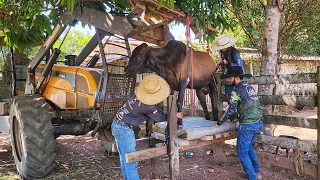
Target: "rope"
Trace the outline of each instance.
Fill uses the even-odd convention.
[[[193,80],[194,71],[193,58],[193,53],[191,40],[190,33],[190,25],[191,21],[189,16],[187,16],[186,19],[186,30],[185,34],[187,39],[187,44],[186,48],[187,58],[186,56],[187,68],[188,77],[191,81],[191,85],[190,83],[191,89],[191,93],[190,91],[191,96],[190,100],[191,108],[190,112],[191,116],[194,116],[194,110],[195,112],[194,103],[194,97]],[[191,63],[191,77],[190,79],[189,68],[189,63]],[[190,45],[190,49],[189,47]]]

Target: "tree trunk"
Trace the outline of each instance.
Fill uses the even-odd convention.
[[[282,2],[281,0],[267,0],[267,7],[265,23],[265,28],[263,41],[262,48],[262,59],[260,75],[275,75],[277,67],[277,50],[278,36],[279,24],[281,12],[280,13]],[[274,91],[274,85],[259,85],[259,93],[262,95],[272,95]],[[273,136],[274,130],[273,126],[270,124],[265,124],[262,130],[264,134]],[[263,111],[267,114],[271,114],[272,110],[272,106],[265,106]]]

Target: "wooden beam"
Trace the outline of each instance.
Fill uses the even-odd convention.
[[[162,156],[166,154],[167,152],[167,147],[165,146],[159,146],[161,147],[151,148],[147,149],[129,153],[126,154],[126,162],[129,163],[145,160],[153,158]],[[195,140],[189,141],[189,145],[183,146],[180,147],[180,151],[183,151],[197,148],[205,146],[212,145],[213,143],[222,142],[226,140],[232,139],[235,138],[235,131],[234,133],[233,131],[232,136],[225,138],[215,139],[211,141]]]
[[[149,179],[155,179],[156,178],[155,167],[155,158],[152,158],[147,161],[149,174]]]
[[[218,139],[222,138],[222,134],[215,134],[213,135],[214,139]]]
[[[316,96],[304,96],[286,95],[259,95],[259,99],[262,104],[269,105],[286,105],[296,107],[305,107],[303,106],[312,107],[316,107],[317,105],[317,101]]]
[[[173,15],[178,16],[185,17],[185,13],[179,9],[177,8],[175,8],[173,9],[165,5],[160,8],[161,9],[165,9],[165,11],[169,14],[175,14]],[[142,2],[145,4],[147,3],[156,7],[158,6],[158,1],[154,0],[134,0],[135,3]]]
[[[212,135],[210,136],[204,136],[200,138],[200,140],[209,141],[209,140],[213,140],[213,136]]]
[[[206,146],[211,145],[215,145],[213,144],[223,142],[227,140],[234,139],[236,136],[236,132],[234,132],[236,131],[232,132],[232,135],[226,138],[214,139],[211,141],[194,140],[192,140],[190,141],[188,146],[184,146],[180,147],[180,150],[183,151],[197,148]]]
[[[170,33],[169,29],[165,23],[158,23],[160,24],[149,25],[151,26],[144,25],[140,25],[136,27],[135,28],[130,34],[129,37],[138,40],[148,42],[154,44],[161,45],[159,46],[164,46],[169,40],[173,40],[174,38],[172,34]]]
[[[263,115],[263,122],[266,124],[273,124],[289,126],[296,127],[308,128],[313,129],[317,129],[317,120],[318,119],[314,118],[298,117],[281,115],[280,115]]]
[[[141,16],[142,14],[146,9],[146,8],[145,6],[138,3],[134,5],[134,7],[128,15],[127,17],[130,18],[137,18]]]
[[[317,107],[317,97],[315,96],[305,96],[287,95],[259,95],[259,99],[261,104],[268,105],[286,105],[296,107],[305,107],[303,106],[312,107]],[[220,96],[222,97],[222,98],[224,102],[228,101],[227,96],[224,94]]]
[[[265,84],[263,85],[272,84],[293,84],[312,83],[317,83],[317,74],[315,73],[306,73],[302,74],[297,74],[279,75],[270,75],[258,76],[254,76],[250,78],[244,78],[244,80],[250,84]]]
[[[178,21],[185,23],[186,15],[186,13],[185,13],[178,8],[173,8],[173,9],[168,6],[165,5],[163,6],[159,9],[157,9],[158,3],[158,1],[154,0],[132,0],[136,3],[141,3],[145,4],[148,9],[153,12],[159,14],[167,19]],[[216,29],[208,25],[207,30],[210,32],[215,32],[216,30]],[[191,24],[190,24],[192,27],[196,27],[196,23],[194,19],[191,19]],[[196,33],[195,31],[194,33]]]
[[[294,160],[289,159],[285,157],[264,152],[260,152],[258,151],[256,152],[260,164],[270,164],[279,167],[292,170],[292,171],[296,172],[296,168],[294,164]],[[317,166],[304,162],[304,168],[305,174],[310,175],[316,177],[317,175]]]
[[[222,84],[220,76],[221,76],[221,73],[217,73],[215,74],[216,84],[216,88],[218,89],[216,89],[218,93],[217,101],[218,115],[219,118],[222,117],[223,113],[223,101],[221,97],[222,93]]]
[[[176,180],[179,179],[179,150],[178,143],[179,142],[175,141],[176,137],[177,125],[177,116],[176,118],[177,110],[177,105],[176,103],[177,99],[176,97],[177,93],[175,90],[174,95],[170,95],[168,98],[168,111],[167,111],[169,115],[167,120],[168,130],[168,135],[169,135],[168,139],[168,143],[169,153],[168,151],[169,159],[169,166],[170,176],[172,180]]]
[[[128,153],[125,155],[126,159],[126,162],[129,163],[140,161],[141,161],[157,157],[165,155],[167,152],[167,147],[165,146],[159,146],[161,147],[151,148],[150,148],[134,152]]]
[[[304,152],[314,152],[314,154],[317,150],[317,145],[309,141],[306,141],[294,139],[283,137],[268,136],[268,135],[259,134],[255,139],[255,142],[261,143],[265,143],[271,145],[277,146],[279,147],[291,149],[295,149],[298,147]]]
[[[157,132],[153,132],[151,135],[153,138],[163,141],[163,142],[167,140],[166,139],[165,134]],[[175,139],[177,142],[179,146],[184,146],[189,145],[189,141],[187,140],[186,140],[176,137]]]
[[[300,168],[295,165],[296,163],[299,167],[298,163],[300,162],[296,161],[296,157],[292,159],[269,153],[255,150],[260,164],[277,166],[282,168],[291,170],[296,173],[296,169],[300,170]],[[226,146],[226,144],[220,143],[220,147],[213,147],[216,155],[212,155],[214,156],[214,160],[218,162],[229,163],[233,163],[240,162],[238,157],[232,156],[230,156],[226,157],[226,152],[228,152],[230,148],[230,145]],[[318,175],[317,174],[317,166],[306,162],[305,161],[303,165],[304,167],[304,174],[314,176]]]

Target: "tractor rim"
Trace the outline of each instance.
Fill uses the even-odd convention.
[[[14,117],[13,120],[13,135],[15,147],[14,146],[17,158],[19,161],[20,162],[21,162],[23,149],[22,145],[21,128],[19,122],[18,122],[16,117]]]

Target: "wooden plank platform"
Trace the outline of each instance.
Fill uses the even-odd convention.
[[[209,141],[214,139],[227,138],[236,134],[236,132],[234,131],[227,131],[229,132],[225,132],[216,134],[209,136],[204,136],[199,139],[201,140],[209,140]]]
[[[129,153],[126,154],[126,162],[129,163],[145,160],[162,156],[166,154],[167,152],[167,147],[165,146],[160,146],[162,147],[151,148]],[[188,141],[188,145],[185,145],[179,146],[181,152],[182,151],[193,149],[214,144],[214,143],[223,142],[226,140],[232,139],[236,137],[236,131],[231,131],[224,133],[224,135],[223,136],[221,132],[221,138],[210,140],[199,140],[201,139],[195,140],[190,140]]]

